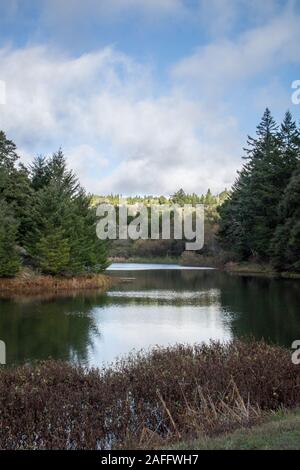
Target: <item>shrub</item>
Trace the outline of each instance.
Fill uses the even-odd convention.
[[[259,417],[264,410],[275,410],[281,407],[292,407],[300,405],[300,380],[299,367],[292,364],[289,352],[277,346],[270,346],[262,342],[242,342],[237,340],[226,344],[215,342],[208,345],[178,346],[163,349],[157,348],[147,354],[140,352],[118,361],[111,368],[89,370],[61,362],[48,361],[34,366],[23,366],[12,369],[5,368],[0,370],[0,448],[5,449],[61,449],[149,448],[185,437],[195,438],[202,434],[211,434],[230,429],[238,425],[248,425]]]

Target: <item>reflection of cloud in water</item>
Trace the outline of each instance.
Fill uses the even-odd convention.
[[[141,271],[158,270],[162,270],[166,271],[170,270],[191,271],[191,270],[198,271],[214,270],[216,268],[209,267],[187,266],[175,264],[160,264],[152,263],[154,264],[148,263],[147,264],[141,263],[112,263],[107,269],[107,271]]]
[[[207,297],[217,299],[220,295],[219,289],[212,289],[208,291],[197,292],[193,291],[180,291],[164,290],[129,291],[111,291],[106,294],[111,297],[133,298],[154,299],[170,300],[183,299],[181,300],[196,299]]]
[[[166,305],[185,306],[183,305],[206,306],[215,305],[220,303],[220,289],[210,289],[203,291],[194,291],[186,290],[180,291],[167,289],[163,290],[155,289],[157,290],[114,290],[107,293],[107,297],[112,304],[119,305],[130,305],[132,306],[137,305],[143,307],[143,305],[158,305],[156,306]]]
[[[195,306],[183,306],[175,309],[171,306],[162,306],[158,309],[150,305],[145,305],[140,308],[129,311],[121,306],[111,306],[110,308],[94,310],[95,320],[101,333],[101,341],[98,337],[90,349],[89,360],[91,365],[98,365],[104,362],[110,362],[117,356],[126,354],[132,350],[147,349],[158,344],[164,346],[180,343],[193,343],[206,342],[212,339],[224,341],[231,339],[229,318],[222,310],[219,304],[203,307]]]

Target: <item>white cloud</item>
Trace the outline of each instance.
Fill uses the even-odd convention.
[[[288,13],[242,34],[235,42],[223,39],[201,48],[193,55],[184,59],[174,67],[169,90],[157,93],[158,87],[151,68],[138,63],[128,56],[108,47],[74,58],[45,46],[16,49],[6,48],[0,49],[0,79],[6,81],[6,105],[1,107],[0,126],[18,144],[27,162],[30,154],[49,153],[63,146],[71,166],[75,168],[88,190],[99,193],[118,192],[125,194],[139,193],[170,194],[181,186],[188,191],[202,192],[209,187],[216,192],[233,183],[236,168],[241,164],[241,149],[243,141],[237,121],[226,108],[226,99],[235,88],[242,90],[242,84],[262,76],[266,71],[277,70],[278,66],[300,61],[299,41],[300,37],[299,18]],[[268,99],[273,90],[279,89],[281,82],[269,79],[261,86],[248,87],[254,107]]]
[[[65,151],[71,166],[75,168],[89,191],[101,193],[115,191],[126,193],[145,192],[169,194],[181,186],[191,191],[205,191],[209,185],[214,190],[220,190],[231,182],[238,162],[238,147],[239,139],[236,122],[231,118],[218,114],[219,110],[209,111],[174,89],[165,95],[154,97],[151,70],[136,63],[127,56],[109,48],[75,58],[67,57],[45,47],[30,47],[20,50],[0,49],[1,75],[7,84],[7,101],[0,116],[0,125],[24,152],[25,160],[29,160],[29,154],[50,153],[61,145]]]
[[[199,48],[195,53],[179,62],[173,69],[173,75],[176,79],[186,82],[195,84],[205,92],[217,94],[229,87],[234,87],[237,82],[248,81],[267,71],[274,70],[290,62],[299,63],[300,59],[300,50],[298,46],[300,39],[300,17],[288,9],[283,15],[272,19],[270,22],[242,33],[236,40],[222,39]]]

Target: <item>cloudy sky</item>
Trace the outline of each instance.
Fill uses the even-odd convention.
[[[219,191],[230,186],[241,163],[242,150],[247,134],[253,134],[266,105],[270,107],[276,119],[280,120],[289,107],[296,119],[300,120],[300,106],[291,103],[292,82],[300,78],[300,0],[20,0],[0,0],[0,79],[6,84],[6,103],[0,105],[0,126],[18,146],[20,155],[25,163],[38,154],[49,155],[61,146],[86,188],[98,194],[117,192],[127,195],[141,193],[169,195],[181,186],[188,192]]]

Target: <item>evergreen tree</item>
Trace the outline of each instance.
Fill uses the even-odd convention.
[[[47,163],[46,174],[48,175],[49,181],[57,183],[66,196],[67,195],[71,197],[75,196],[81,189],[79,182],[76,176],[73,171],[68,169],[65,157],[61,149],[59,149],[58,152],[54,153]]]
[[[40,268],[44,273],[54,275],[62,273],[66,271],[70,260],[70,249],[68,240],[65,236],[64,230],[60,228],[48,225],[47,233],[43,234],[37,243],[35,249],[35,253],[37,257],[37,261]]]
[[[257,128],[257,138],[249,137],[246,152],[246,161],[234,185],[230,196],[220,210],[221,219],[219,235],[222,244],[237,252],[242,259],[246,259],[250,256],[254,256],[260,259],[269,259],[270,253],[270,243],[278,223],[278,213],[277,209],[285,188],[298,159],[299,145],[298,131],[295,124],[292,120],[290,113],[286,114],[284,121],[279,131],[270,111],[266,109],[261,122]]]
[[[215,199],[213,195],[212,194],[210,189],[209,188],[205,196],[205,203],[206,205],[210,205],[214,203],[214,199]]]
[[[20,267],[20,261],[18,255],[16,251],[16,246],[17,224],[12,214],[12,211],[4,200],[0,198],[0,217],[1,221],[0,228],[0,277],[10,277],[15,275],[19,271]]]
[[[16,145],[10,140],[6,139],[6,134],[2,131],[0,131],[0,169],[4,168],[8,171],[14,169],[15,164],[19,157],[18,156],[16,152]]]
[[[47,161],[45,157],[43,156],[37,156],[33,161],[33,163],[29,166],[29,170],[31,179],[31,184],[34,190],[36,191],[42,188],[48,184],[50,180],[50,176],[48,171],[47,170]]]
[[[284,196],[279,206],[279,214],[281,221],[276,230],[272,243],[272,264],[279,270],[293,270],[300,271],[300,163],[298,167],[295,171],[285,191]]]
[[[44,272],[55,274],[77,274],[85,272],[101,272],[107,265],[107,248],[105,243],[96,237],[96,218],[95,209],[90,207],[91,199],[81,187],[74,173],[68,169],[63,153],[60,149],[47,161],[38,159],[31,168],[31,176],[37,187],[35,208],[33,229],[30,234],[27,245],[28,250],[36,261],[38,267]],[[57,246],[50,249],[56,239]]]
[[[33,192],[30,183],[28,171],[23,165],[15,166],[19,158],[16,152],[16,147],[14,143],[6,138],[5,132],[0,131],[0,197],[7,202],[12,211],[14,217],[18,223],[18,230],[16,236],[18,243],[22,245],[24,236],[31,225],[32,201]]]
[[[17,164],[19,157],[14,143],[7,139],[4,132],[0,132],[0,199],[1,203],[0,212],[2,219],[0,238],[0,276],[11,276],[19,269],[19,260],[16,253],[17,245],[24,247],[32,259],[31,263],[47,274],[73,274],[87,272],[99,272],[107,266],[107,245],[96,237],[96,218],[95,209],[91,207],[91,198],[85,193],[73,171],[68,169],[65,158],[60,148],[51,158],[37,157],[27,171],[23,165]]]
[[[177,191],[177,192],[172,195],[170,199],[173,204],[177,204],[181,206],[185,204],[186,202],[186,195],[185,191],[182,188]]]
[[[268,109],[267,109],[257,129],[257,139],[249,138],[248,142],[250,147],[247,151],[247,167],[249,187],[245,191],[248,201],[242,201],[244,206],[248,210],[243,214],[245,219],[248,218],[246,225],[248,245],[252,253],[262,259],[268,258],[269,252],[270,241],[277,223],[277,207],[285,187],[285,183],[278,181],[278,173],[284,165],[280,153],[277,126]]]
[[[35,204],[33,218],[32,230],[27,234],[26,241],[26,248],[31,255],[37,266],[45,272],[50,273],[50,270],[43,270],[48,263],[45,248],[55,237],[56,230],[59,234],[58,240],[64,243],[63,248],[66,243],[69,251],[69,247],[68,238],[64,226],[67,222],[69,216],[68,205],[68,201],[57,182],[51,182],[47,185],[40,189],[36,193]],[[56,252],[59,257],[59,250],[51,254],[51,265],[56,265],[62,267],[58,259],[56,264],[52,258]],[[64,259],[63,268],[67,266],[69,260],[65,261],[65,256]]]

